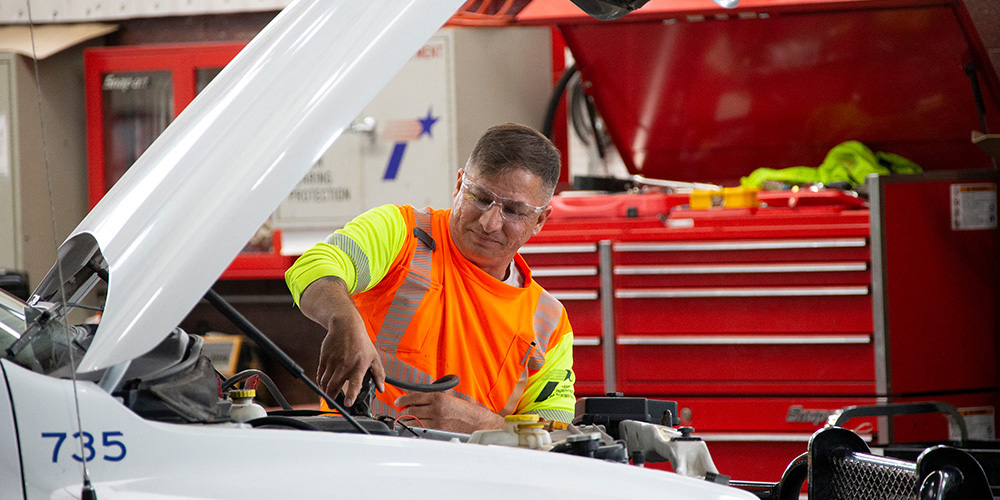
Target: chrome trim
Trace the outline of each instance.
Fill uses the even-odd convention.
[[[702,438],[704,441],[729,442],[808,442],[813,433],[716,433],[710,432],[706,433],[696,432],[693,436]],[[869,434],[858,435],[866,442],[871,442],[873,437]]]
[[[818,335],[743,335],[739,336],[727,335],[677,335],[655,336],[621,336],[616,339],[617,345],[827,345],[868,344],[872,342],[870,334],[843,335]]]
[[[593,300],[597,299],[599,295],[597,291],[593,290],[557,290],[555,291],[548,291],[552,296],[559,300]]]
[[[518,253],[523,254],[537,254],[560,253],[589,253],[596,252],[597,248],[597,244],[529,244],[521,247]]]
[[[744,250],[802,249],[829,248],[855,248],[864,247],[868,244],[865,238],[845,238],[841,239],[822,239],[778,240],[708,242],[691,243],[687,242],[672,243],[662,242],[633,242],[615,243],[614,250],[621,252],[659,252],[682,251],[711,251]]]
[[[876,428],[884,430],[884,432],[879,433],[878,444],[888,445],[891,437],[894,431],[894,419],[886,416],[876,417]],[[876,398],[876,404],[884,405],[889,403],[889,399],[883,396]]]
[[[759,288],[724,288],[706,289],[684,288],[656,289],[627,289],[615,291],[615,297],[623,299],[648,298],[739,298],[762,297],[804,297],[827,296],[854,296],[865,295],[869,293],[867,286],[842,286],[838,287],[781,287]]]
[[[612,244],[610,240],[602,240],[599,245],[600,284],[601,296],[601,319],[603,348],[602,353],[604,372],[604,385],[605,393],[611,393],[616,392],[616,355],[614,298]]]
[[[866,262],[841,262],[839,263],[806,263],[784,264],[720,264],[698,265],[639,265],[619,266],[614,269],[615,275],[678,275],[701,274],[730,274],[775,273],[837,272],[864,271],[868,269]]]
[[[578,337],[574,336],[572,346],[598,346],[602,344],[601,338],[597,337]]]
[[[876,394],[889,394],[891,389],[891,382],[889,378],[889,356],[888,341],[889,337],[887,312],[888,310],[884,284],[886,280],[886,270],[885,266],[886,258],[884,245],[885,235],[885,225],[883,209],[884,187],[884,178],[872,173],[866,180],[870,195],[870,227],[872,272],[871,274],[873,324],[873,336]]]
[[[541,266],[531,268],[531,273],[533,277],[552,277],[575,276],[596,276],[598,271],[596,266],[582,266],[560,267],[551,267]]]

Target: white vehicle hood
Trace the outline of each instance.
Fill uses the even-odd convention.
[[[134,359],[155,347],[187,315],[268,216],[374,96],[465,0],[299,0],[286,7],[213,81],[158,138],[71,234],[59,250],[60,266],[54,267],[37,288],[33,300],[59,301],[61,284],[69,301],[83,296],[95,283],[94,263],[108,271],[108,293],[101,324],[77,371],[89,372]]]

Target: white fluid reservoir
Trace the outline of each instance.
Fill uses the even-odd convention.
[[[229,413],[230,420],[241,423],[268,416],[266,410],[260,405],[254,402],[255,390],[251,389],[236,389],[229,392],[230,398],[233,403]]]

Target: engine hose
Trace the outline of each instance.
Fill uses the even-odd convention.
[[[597,120],[597,115],[593,101],[581,88],[580,90],[583,96],[590,125],[590,131],[593,135],[599,158],[603,161],[606,157],[605,148],[598,129]]]
[[[549,100],[547,107],[542,130],[543,135],[552,140],[552,136],[555,117],[556,112],[558,108],[569,81],[578,71],[576,65],[573,64],[566,68],[557,83]]]
[[[304,430],[317,431],[322,430],[317,427],[304,421],[299,420],[295,418],[284,416],[268,416],[250,420],[245,422],[255,428],[265,426],[278,426],[287,427]]]
[[[970,61],[964,66],[964,70],[968,77],[969,78],[978,115],[984,134],[989,134],[989,127],[986,118],[986,112],[981,90],[978,81],[976,64]]]
[[[278,389],[275,383],[262,371],[254,369],[249,369],[240,372],[225,380],[221,388],[223,392],[252,376],[257,375],[263,383],[277,403],[285,410],[289,410],[293,409]]]
[[[396,379],[386,376],[385,379],[386,383],[405,390],[421,392],[442,392],[455,387],[459,382],[459,377],[453,374],[449,374],[442,377],[429,384],[425,384],[408,382]]]

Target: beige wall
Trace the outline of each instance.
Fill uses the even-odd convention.
[[[34,287],[55,262],[56,248],[82,219],[87,210],[87,176],[83,87],[83,46],[77,46],[40,61],[38,67],[42,99],[38,98],[34,77],[35,69],[31,59],[20,55],[5,53],[0,56],[11,72],[11,79],[3,84],[3,97],[9,104],[6,111],[10,135],[8,139],[9,167],[13,181],[13,199],[2,201],[13,205],[14,226],[9,235],[14,240],[13,251],[4,254],[0,267],[7,267],[28,272],[30,289]]]

